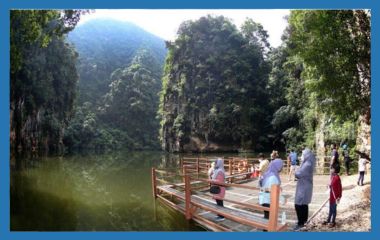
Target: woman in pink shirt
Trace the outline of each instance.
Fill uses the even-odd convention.
[[[224,184],[225,182],[225,176],[224,163],[223,159],[219,158],[218,158],[215,163],[215,168],[212,177],[212,179],[214,182]],[[225,194],[225,187],[223,186],[219,186],[220,188],[220,192],[217,194],[213,194],[213,197],[216,201],[217,205],[224,207],[223,206],[223,201]],[[225,219],[224,216],[220,215],[218,215],[215,220],[218,221],[222,221]]]

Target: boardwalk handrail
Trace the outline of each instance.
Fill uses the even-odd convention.
[[[229,183],[222,183],[214,181],[209,179],[197,178],[198,181],[202,181],[207,182],[214,185],[217,185],[225,187],[234,187],[247,189],[254,190],[260,190],[260,188],[259,187],[247,186],[239,184]]]

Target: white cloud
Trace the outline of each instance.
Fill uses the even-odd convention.
[[[251,10],[247,9],[237,10],[212,9],[196,10],[173,9],[167,10],[158,10],[130,9],[126,10],[122,9],[117,10],[96,10],[95,13],[89,14],[82,17],[81,23],[94,18],[107,17],[132,22],[150,32],[166,40],[174,40],[180,23],[186,20],[195,20],[208,14],[215,15],[222,15],[229,18],[239,27],[247,17],[263,25],[264,29],[268,31],[270,44],[274,47],[280,46],[281,40],[281,36],[287,24],[283,17],[289,14],[289,10],[278,10],[274,9],[260,10]]]

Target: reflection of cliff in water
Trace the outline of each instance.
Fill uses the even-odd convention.
[[[182,157],[178,154],[175,154],[163,153],[161,158],[161,162],[158,166],[158,168],[165,169],[171,168],[175,168],[180,166],[180,157]]]

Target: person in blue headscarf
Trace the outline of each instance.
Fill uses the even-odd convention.
[[[259,183],[260,185],[261,190],[259,196],[259,202],[262,206],[266,207],[270,207],[270,190],[273,184],[274,185],[281,185],[281,180],[279,175],[283,167],[283,161],[276,155],[274,161],[270,162],[269,166],[267,170],[264,174],[262,178]],[[269,219],[269,211],[264,211],[264,218]]]
[[[296,188],[295,199],[295,209],[297,214],[298,222],[293,230],[297,230],[303,227],[306,222],[307,222],[308,218],[308,206],[311,202],[313,189],[313,174],[315,166],[315,162],[316,158],[312,151],[308,148],[305,148],[302,153],[302,158],[304,159],[301,165],[297,171],[296,170],[295,176],[298,180]]]

